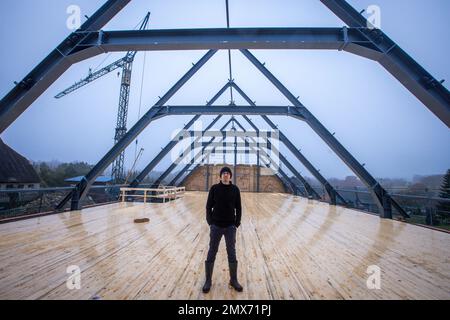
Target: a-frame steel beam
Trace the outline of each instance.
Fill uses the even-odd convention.
[[[278,166],[276,166],[275,169],[272,169],[276,176],[278,176],[283,183],[287,189],[291,189],[292,193],[295,195],[300,195],[306,198],[308,198],[308,193],[299,188],[297,184],[293,182],[285,172]],[[268,162],[266,163],[265,164],[267,168],[270,168],[270,164],[273,163],[267,153],[263,150],[262,151],[262,156],[266,158]],[[254,150],[254,149],[255,148],[251,147],[250,148]]]
[[[191,161],[191,163],[186,165],[172,180],[169,184],[173,186],[176,182],[188,169],[199,157],[203,158],[207,156],[211,153],[214,152],[217,147],[216,145],[210,150],[204,153],[205,149],[212,143],[215,138],[212,138],[202,149],[202,150],[197,153]],[[302,191],[296,184],[292,182],[284,171],[279,167],[275,167],[279,172],[281,176],[280,178],[283,183],[289,190],[290,187],[295,194],[296,189],[300,194],[305,196]],[[263,149],[259,149],[266,158],[270,161],[270,159]],[[232,119],[230,119],[221,129],[221,131],[225,129],[226,126],[230,123]],[[236,153],[246,153],[246,150],[240,150]],[[197,164],[194,169],[195,170],[201,164]],[[251,145],[250,148],[255,149]],[[183,181],[187,178],[185,177]]]
[[[102,173],[106,168],[125,147],[129,145],[150,122],[170,114],[176,115],[193,114],[254,114],[277,115],[288,115],[306,121],[325,141],[357,175],[364,182],[371,192],[380,211],[380,216],[385,217],[392,217],[392,212],[391,205],[395,206],[397,210],[405,216],[408,216],[376,181],[326,129],[320,123],[269,71],[247,50],[242,50],[245,56],[249,58],[252,63],[260,69],[272,83],[276,84],[278,89],[297,107],[245,107],[225,106],[191,107],[161,106],[203,65],[207,62],[216,51],[211,50],[181,79],[175,85],[170,91],[133,126],[130,130],[100,161],[86,176],[77,186],[70,197],[73,199],[71,209],[76,210],[80,208],[79,199],[83,199],[96,177]],[[62,207],[68,199],[66,197],[57,208]]]
[[[206,29],[177,29],[130,31],[104,31],[100,29],[125,6],[131,1],[129,0],[109,0],[75,32],[70,35],[21,81],[0,101],[0,134],[13,122],[62,74],[73,64],[105,52],[116,51],[167,50],[236,49],[324,49],[346,51],[377,61],[421,101],[443,122],[450,128],[450,92],[436,79],[380,30],[368,25],[367,20],[344,0],[320,0],[350,27],[340,28],[228,28]]]
[[[151,122],[157,119],[170,115],[182,115],[213,114],[219,115],[222,114],[237,115],[241,114],[270,115],[282,115],[289,116],[305,121],[305,115],[300,108],[288,107],[281,108],[267,107],[254,107],[204,106],[185,107],[153,106],[146,114],[143,118],[136,123],[124,137],[124,138],[115,145],[94,167],[69,195],[64,200],[58,208],[62,208],[66,201],[72,197],[74,199],[72,209],[77,210],[80,208],[78,199],[83,199],[96,177],[98,177],[121,151],[134,140],[145,127]],[[398,211],[402,210],[390,196],[384,190],[383,200],[388,201],[395,206]],[[373,195],[383,187],[375,184],[371,190]],[[385,203],[386,207],[389,204]]]
[[[376,50],[383,53],[374,59],[379,63],[426,106],[432,112],[450,128],[450,93],[444,86],[403,50],[381,30],[376,28],[370,24],[364,16],[344,0],[319,0],[350,27],[354,29],[369,41]]]
[[[288,176],[282,169],[282,168],[278,166],[273,166],[275,167],[271,170],[276,174],[274,175],[278,176],[287,189],[291,189],[291,190],[295,195],[299,194],[307,198],[308,196],[307,194],[294,183],[292,181]],[[270,164],[273,164],[269,156],[265,151],[264,149],[260,149],[259,151],[261,152],[261,156],[266,158],[268,162],[263,163],[265,164],[267,168],[270,168]],[[243,151],[239,150],[238,153],[243,153],[248,151]],[[251,149],[255,151],[255,147],[249,146]],[[215,147],[212,149],[214,150],[217,148]],[[196,169],[198,166],[197,164]]]
[[[186,171],[197,158],[198,157],[194,157],[191,161],[191,163],[187,164],[177,175],[177,176],[173,178],[170,184],[177,181],[180,176]],[[157,179],[157,181],[161,181],[176,167],[176,163],[174,167],[173,164]],[[188,151],[193,150],[195,146],[195,142],[193,142],[190,146],[184,150],[182,154],[184,156],[177,162],[181,162],[181,161],[188,153]],[[219,131],[223,131],[232,121],[231,117],[220,129]],[[209,125],[202,133],[206,133],[212,126],[213,125]],[[209,140],[208,144],[212,143],[216,138],[217,137],[213,137]],[[201,152],[201,153],[203,157],[203,153],[207,146],[203,146]]]
[[[321,199],[321,197],[311,186],[306,180],[280,152],[279,154],[280,160],[294,175],[303,185],[304,186],[307,193],[310,197],[317,200]]]
[[[158,163],[174,148],[178,141],[171,140],[158,154],[141,172],[129,185],[132,188],[134,188],[140,184],[143,180]],[[215,103],[216,100],[229,88],[230,84],[228,81],[214,96],[211,100],[207,102],[206,106],[210,106]],[[184,126],[183,130],[189,129],[202,115],[196,115]],[[221,117],[220,115],[211,122],[210,126],[205,131],[209,130],[209,128],[213,126]]]
[[[306,180],[296,169],[283,155],[278,149],[277,152],[281,162],[286,165],[286,166],[295,176],[303,185],[306,191],[307,195],[317,200],[321,199],[321,197],[310,185]],[[254,124],[250,118],[245,115],[243,115],[244,119],[253,127],[251,128],[257,129],[257,128]],[[272,144],[272,149],[275,148]],[[278,131],[278,135],[280,133],[279,129]],[[244,128],[240,127],[244,130]]]
[[[237,136],[235,133],[234,140],[234,148],[233,164],[233,172],[236,174],[233,174],[232,178],[235,185],[237,184],[237,143]],[[232,116],[232,129],[236,134],[237,130],[236,132],[235,121],[236,123],[234,116]],[[232,100],[231,103],[234,103]],[[230,79],[231,81],[231,76]]]
[[[223,147],[223,142],[215,142],[217,143],[211,142],[216,138],[212,138],[209,142],[206,142],[202,144],[202,151],[197,154],[193,159],[191,159],[190,163],[186,164],[178,173],[169,183],[169,185],[174,185],[179,179],[199,157],[203,152],[203,158],[217,149],[217,147],[222,145]],[[168,168],[167,170],[163,175],[164,177],[168,175],[171,172],[168,172],[174,169],[172,166],[172,168]],[[207,147],[213,147],[212,151],[205,153],[205,151]],[[238,146],[243,146],[247,147],[248,145],[244,142],[242,143],[238,143]],[[243,151],[241,150],[236,151],[239,153],[243,153],[248,154],[247,150]],[[161,177],[157,180],[161,180],[162,175]],[[186,150],[190,150],[188,147]],[[226,149],[222,151],[226,152]]]
[[[247,50],[240,50],[243,54],[295,107],[303,119],[341,159],[358,177],[366,186],[369,190],[378,208],[381,218],[392,218],[392,204],[404,217],[410,217],[391,197],[388,193],[352,155],[345,148],[320,122],[270,71],[252,54]]]
[[[340,28],[240,28],[206,29],[190,29],[92,32],[83,43],[79,45],[78,59],[86,59],[103,51],[152,50],[181,50],[214,49],[314,49],[345,51],[377,61],[402,84],[421,101],[443,122],[450,128],[450,93],[445,87],[380,30],[368,26],[366,19],[343,0],[320,0],[351,27]]]
[[[96,31],[104,25],[127,4],[130,0],[110,0],[104,5],[77,31],[70,35],[0,101],[0,134],[72,64],[92,56],[108,51],[191,49],[213,48],[218,49],[239,49],[252,61],[248,48],[287,49],[330,49],[345,50],[378,61],[448,126],[450,127],[450,95],[448,90],[434,78],[381,31],[373,28],[366,28],[368,22],[362,16],[343,0],[320,0],[351,27],[349,28],[250,28],[180,30],[124,31]],[[395,207],[402,215],[408,216],[380,185],[322,125],[317,119],[278,82],[277,87],[297,106],[298,110],[287,114],[306,121],[370,189],[382,217],[392,217],[391,206]],[[129,130],[130,135],[118,142],[102,160],[74,190],[74,199],[78,198],[77,193],[83,198],[90,184],[104,169],[104,164],[117,156],[116,149],[123,149],[130,143],[129,136],[137,136],[154,117],[156,110],[152,108],[137,124],[136,131]],[[272,75],[265,72],[264,66],[258,67],[259,61],[253,63],[275,84],[278,80]],[[73,208],[79,208],[78,202]]]
[[[317,200],[322,198],[317,194],[317,193],[310,185],[306,180],[290,163],[282,154],[280,150],[276,150],[280,160],[300,181],[303,185],[306,191],[307,195]],[[252,120],[245,115],[243,115],[244,119],[248,122],[253,129],[258,129],[257,132],[259,132],[259,130],[254,124]],[[246,130],[240,123],[236,118],[236,122],[245,133],[247,131]],[[271,147],[274,148],[274,146]],[[290,178],[289,181],[291,181]]]
[[[290,106],[262,106],[250,107],[245,105],[241,106],[233,105],[215,105],[207,107],[200,105],[167,105],[163,106],[158,106],[154,107],[155,113],[153,119],[154,120],[170,115],[189,115],[202,113],[202,115],[216,115],[220,114],[225,115],[241,115],[245,114],[250,115],[260,115],[262,114],[284,116],[291,116],[303,121],[305,120],[296,107]]]
[[[203,107],[185,107],[181,108],[165,107],[160,107],[160,111],[156,113],[158,118],[161,118],[168,115],[176,115],[185,114],[200,113],[204,114],[209,111],[211,115],[212,114],[242,115],[253,114],[258,115],[265,114],[278,115],[293,116],[290,111],[295,112],[295,110],[290,107],[251,107],[249,106],[236,108],[232,106],[212,106],[207,108]],[[171,185],[181,177],[179,175],[170,182]],[[185,168],[186,171],[192,163]]]
[[[176,167],[186,156],[189,152],[195,149],[196,143],[198,143],[197,139],[196,141],[192,142],[190,146],[186,147],[186,148],[183,152],[181,157],[176,159],[178,160],[174,162],[158,177],[153,184],[157,185],[161,183]],[[218,118],[222,116],[219,116],[212,122],[208,125],[202,133],[204,134],[218,121],[214,121]],[[206,148],[206,147],[216,139],[216,137],[212,137],[209,142],[205,143],[205,145],[202,149],[202,153]],[[219,130],[222,131],[231,123],[232,119],[230,119],[222,126],[223,127]]]
[[[259,145],[259,141],[257,141],[257,174],[256,181],[257,187],[256,185],[257,191],[258,192],[259,192],[260,182],[260,162]],[[250,125],[257,133],[259,138],[259,128],[256,126],[254,124],[251,120],[247,115],[242,115],[242,116]],[[234,82],[235,81],[232,81],[232,85]]]
[[[116,143],[107,153],[90,171],[81,182],[78,183],[73,191],[64,198],[56,208],[58,210],[62,209],[68,200],[72,198],[71,210],[77,210],[81,209],[81,203],[95,180],[130,143],[146,128],[151,121],[155,119],[155,116],[161,108],[156,107],[163,105],[200,69],[217,51],[215,50],[209,50],[182,78],[178,80],[172,88],[158,101],[154,107],[150,108],[124,136],[121,140]]]
[[[450,128],[450,93],[445,87],[398,47],[394,45],[388,49],[384,48],[380,51],[372,41],[363,36],[360,28],[232,28],[224,29],[158,30],[134,31],[88,32],[84,31],[74,33],[56,49],[6,95],[0,102],[0,134],[13,122],[62,74],[73,64],[99,54],[111,51],[156,50],[229,49],[330,49],[343,50],[360,55],[379,62],[429,108],[436,115]],[[89,40],[77,46],[77,43],[85,37]],[[111,3],[129,2],[116,0]]]
[[[308,183],[290,164],[279,152],[280,151],[276,150],[280,157],[280,161],[282,161],[300,181],[304,182],[304,186],[307,193],[308,194],[304,196],[311,196],[316,199],[320,199],[320,196],[312,189]],[[159,184],[167,176],[173,171],[178,163],[174,163],[156,180],[155,184]],[[212,145],[215,149],[222,143],[220,142],[214,143],[215,138],[211,138],[209,142],[202,143],[202,153],[207,147]],[[227,125],[233,120],[244,132],[248,132],[246,130],[237,119],[230,119],[220,130],[220,131],[224,130]],[[189,168],[192,163],[190,163],[183,168],[179,173],[170,183],[176,182],[181,175]],[[183,157],[191,150],[195,147],[194,141],[183,153]],[[250,147],[246,141],[242,143],[236,143],[234,147]],[[303,191],[296,186],[289,178],[288,180],[290,184],[295,185],[295,187],[298,191],[303,194]],[[277,167],[281,174],[286,178],[287,176],[281,168]],[[264,151],[265,150],[260,150],[257,146],[256,152]],[[244,115],[247,119],[251,121],[249,118]],[[268,157],[267,153],[265,157]],[[255,139],[251,138],[253,141]],[[245,152],[247,153],[247,149]]]
[[[308,183],[296,170],[288,161],[288,160],[281,155],[277,149],[281,161],[291,170],[291,171],[304,185],[305,189],[309,195],[316,199],[320,199],[320,196],[312,188]],[[187,154],[187,153],[195,148],[195,142],[192,142],[191,145],[184,150],[180,159],[173,163],[156,179],[155,184],[159,184],[171,173]],[[214,143],[215,137],[214,137],[208,142],[202,143],[202,153],[209,146],[213,143],[214,149],[222,142]],[[246,130],[237,119],[231,118],[219,131],[223,131],[228,125],[231,121],[235,121],[235,122],[245,133]],[[251,124],[253,128],[257,128],[246,115],[242,116]],[[188,164],[179,172],[181,172],[180,176],[189,168],[190,164]],[[283,172],[281,168],[277,168],[283,176],[287,177],[287,175]],[[247,146],[247,142],[240,144],[236,144],[236,146]],[[177,176],[171,182],[177,180],[179,176]],[[209,126],[208,128],[201,133],[205,133],[209,128]],[[299,192],[302,192],[294,183]],[[286,180],[292,183],[290,179]],[[256,150],[259,152],[260,150]]]
[[[29,74],[8,93],[0,102],[0,134],[13,122],[55,81],[73,64],[100,54],[113,51],[169,50],[234,49],[248,48],[285,49],[333,49],[337,50],[345,44],[348,49],[353,48],[354,52],[372,59],[379,52],[365,46],[369,42],[355,30],[344,31],[340,28],[240,28],[218,29],[191,29],[116,31],[104,31],[99,29],[127,4],[131,0],[110,0],[90,19],[83,26],[80,30],[73,33],[65,40]]]
[[[304,190],[302,189],[295,183],[291,179],[280,166],[274,164],[274,171],[276,175],[280,175],[279,177],[283,182],[287,188],[291,188],[292,192],[297,195],[297,193],[307,198],[312,197],[318,200],[320,197],[315,191],[310,193],[309,189],[310,187],[304,178],[294,169],[294,171],[290,170],[295,176],[300,177],[299,180],[303,181],[307,184],[303,184]],[[292,167],[288,161],[284,158],[279,150],[277,150],[271,143],[271,150],[277,152],[281,162],[285,164],[288,168]],[[270,163],[265,163],[266,167],[268,167],[274,163],[271,158],[263,148],[260,148],[261,155],[267,159]],[[255,150],[254,146],[249,146],[251,150]]]
[[[336,203],[336,197],[339,197],[343,204],[347,204],[345,200],[320,173],[302,153],[294,145],[282,131],[271,121],[269,117],[265,115],[261,115],[262,119],[274,130],[278,130],[280,140],[291,152],[304,166],[323,186],[330,200],[330,204],[335,205]],[[256,107],[255,102],[233,81],[231,85],[235,88],[235,89],[251,106]]]
[[[285,185],[286,183],[291,189],[293,194],[296,195],[300,194],[301,195],[307,198],[308,198],[308,195],[303,192],[304,191],[300,189],[297,184],[294,183],[283,170],[279,169],[279,174],[281,175],[281,179],[285,181]]]
[[[78,30],[71,34],[63,41],[21,81],[17,83],[11,91],[4,96],[0,102],[0,134],[25,111],[36,99],[74,63],[80,61],[71,56],[74,50],[91,32],[95,32],[99,30],[105,25],[124,7],[132,0],[109,0],[82,25]],[[97,54],[103,53],[99,50]]]
[[[216,137],[213,138],[203,146],[201,151],[197,153],[191,161],[192,162],[188,164],[171,180],[170,185],[174,185],[179,178],[184,174],[200,155],[203,158],[215,150],[220,143],[220,142],[213,146],[213,149],[204,154],[205,149],[212,144]],[[294,183],[293,183],[279,166],[275,168],[280,171],[281,176],[280,178],[287,189],[291,188],[295,194],[295,190],[296,190],[303,195],[303,191]],[[173,167],[167,170],[158,180],[161,181],[173,170]],[[259,152],[261,151],[264,156],[271,160],[267,154],[264,150],[258,148],[256,151]],[[232,117],[220,130],[221,131],[225,129],[233,119]],[[246,131],[244,127],[235,119],[236,123],[240,126],[242,130]],[[182,154],[185,155],[188,153],[187,151],[192,149],[188,149]],[[247,146],[247,144],[243,142],[243,146]],[[194,169],[195,170],[199,165],[198,163]],[[191,146],[191,148],[195,147],[192,144]],[[247,149],[243,152],[247,153]],[[243,151],[238,151],[239,154]],[[256,149],[250,146],[252,149]],[[183,181],[187,178],[185,177]]]
[[[78,59],[86,59],[103,52],[130,51],[184,50],[231,49],[307,49],[330,50],[345,50],[374,60],[381,54],[357,29],[336,27],[291,27],[275,28],[259,27],[257,28],[215,28],[140,30],[102,31],[90,32],[84,41],[80,43],[73,54]]]
[[[184,168],[178,172],[178,173],[169,183],[170,185],[174,185],[179,179],[191,166],[194,162],[196,158],[192,158],[190,163],[186,164]],[[231,123],[232,119],[230,118],[225,124],[225,125],[220,128],[220,131],[222,131]],[[212,143],[214,141],[216,137],[214,137],[209,140],[209,143]],[[203,146],[201,151],[202,155],[206,148],[206,146]],[[187,154],[187,150],[186,149],[183,153],[183,155]],[[193,147],[193,145],[191,145],[191,150]],[[213,151],[215,149],[214,147]],[[209,151],[208,155],[210,153]]]

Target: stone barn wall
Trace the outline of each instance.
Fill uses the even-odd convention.
[[[220,170],[224,165],[201,165],[184,180],[181,185],[185,186],[187,191],[208,191],[212,185],[219,182],[220,180],[219,176]],[[237,165],[236,170],[236,178],[236,184],[242,192],[257,192],[257,166],[253,165]],[[286,193],[287,191],[280,179],[269,169],[261,167],[260,172],[260,192],[282,193]],[[209,174],[209,182],[206,186],[207,174]],[[229,165],[228,166],[233,170],[233,166]]]

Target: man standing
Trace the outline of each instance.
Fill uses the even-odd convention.
[[[222,236],[225,236],[227,254],[228,258],[230,277],[230,285],[237,291],[241,292],[243,289],[237,279],[237,267],[238,263],[236,257],[235,242],[236,244],[236,229],[240,226],[241,218],[241,200],[239,188],[231,183],[232,173],[230,167],[223,167],[220,172],[220,182],[212,186],[209,192],[206,207],[206,220],[210,227],[210,238],[209,249],[205,266],[206,281],[203,287],[203,292],[206,293],[210,291],[213,270],[215,259]]]

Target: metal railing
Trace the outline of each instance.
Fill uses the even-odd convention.
[[[124,188],[120,188],[120,196],[121,202],[125,202],[127,200],[135,201],[137,199],[142,199],[145,204],[148,199],[160,199],[164,203],[167,201],[175,200],[183,196],[185,192],[185,187],[167,186],[161,186],[158,188],[130,188],[126,187]]]
[[[55,213],[55,208],[66,195],[74,189],[73,185],[65,187],[46,188],[28,189],[0,189],[0,220],[37,215]],[[127,185],[95,185],[90,188],[88,195],[83,203],[83,208],[99,205],[117,202],[124,200],[122,190],[132,191]],[[145,202],[156,200],[160,200],[164,202],[179,198],[184,195],[185,187],[142,185],[141,187],[133,190],[133,196],[130,191],[125,197],[130,197],[143,198]],[[67,210],[71,207],[69,202],[62,210]],[[142,190],[145,190],[143,194]]]
[[[68,187],[29,189],[0,189],[0,220],[31,215],[53,213],[57,204],[75,187]],[[432,226],[450,230],[449,212],[438,208],[438,204],[450,203],[450,199],[437,196],[440,190],[434,189],[413,190],[405,188],[385,188],[411,217],[405,220],[408,222]],[[133,190],[134,196],[127,191],[126,198],[133,202],[132,197],[146,201],[157,201],[164,202],[171,198],[176,198],[184,193],[185,189],[167,186],[149,184]],[[122,201],[124,200],[121,190],[129,190],[128,185],[94,185],[90,190],[83,205],[86,207]],[[347,202],[347,206],[373,214],[378,214],[378,209],[367,189],[362,187],[352,188],[346,188],[334,187]],[[325,199],[325,193],[322,187],[313,186],[315,190]],[[394,218],[400,218],[394,209]],[[70,204],[66,204],[65,210],[69,209]],[[410,194],[416,190],[418,194]]]
[[[435,227],[450,230],[450,212],[445,210],[438,209],[438,205],[444,203],[450,204],[450,198],[442,198],[438,196],[440,189],[427,188],[414,190],[404,187],[395,187],[393,188],[385,188],[390,194],[411,217],[404,220],[407,222]],[[346,188],[335,186],[335,190],[347,201],[347,207],[364,211],[371,214],[378,214],[378,208],[367,188],[362,187]],[[314,189],[325,199],[325,190],[315,185]],[[393,212],[394,218],[403,219],[395,210]],[[415,192],[418,194],[411,194]]]
[[[31,189],[0,189],[0,219],[7,219],[17,217],[55,212],[55,208],[59,203],[75,187],[70,186],[66,187],[45,188]],[[85,202],[85,207],[109,203],[119,201],[120,188],[126,185],[96,185],[91,187]],[[70,205],[69,203],[64,209],[68,209]]]

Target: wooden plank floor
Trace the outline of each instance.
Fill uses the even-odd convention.
[[[120,203],[0,225],[0,299],[91,299],[95,297],[102,299],[450,299],[450,234],[391,220],[385,220],[360,212],[283,194],[265,194],[243,193],[243,220],[237,234],[237,252],[240,263],[239,276],[244,289],[242,293],[233,292],[228,286],[228,270],[224,241],[221,242],[213,276],[213,286],[210,294],[204,295],[201,290],[204,278],[203,263],[207,253],[209,230],[204,220],[206,193],[189,191],[184,198],[164,204]],[[81,289],[69,290],[65,284],[68,278],[67,269],[69,265],[77,265],[81,270]],[[381,289],[368,289],[366,285],[368,265],[377,265],[381,271]],[[133,219],[147,216],[151,221],[146,224],[134,224]]]

